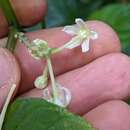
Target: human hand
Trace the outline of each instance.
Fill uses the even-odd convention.
[[[52,57],[54,68],[58,83],[62,84],[70,90],[72,94],[72,101],[68,109],[73,112],[81,115],[87,120],[96,128],[100,130],[109,130],[107,129],[116,130],[129,130],[130,128],[129,124],[130,124],[129,120],[130,110],[129,106],[122,101],[118,100],[123,100],[129,97],[129,82],[130,71],[129,66],[130,62],[128,57],[120,53],[120,47],[118,38],[111,28],[105,24],[97,21],[88,21],[88,26],[94,30],[99,33],[99,37],[96,41],[91,41],[90,51],[86,54],[82,54],[80,48],[77,48],[73,50],[65,50],[59,54]],[[0,79],[1,83],[0,92],[0,105],[2,105],[8,93],[9,89],[9,82],[14,82],[19,89],[16,94],[21,94],[25,97],[42,97],[42,90],[38,90],[34,88],[33,82],[38,75],[40,75],[44,66],[44,60],[40,61],[34,60],[29,54],[25,46],[17,42],[15,53],[16,60],[11,53],[4,49],[0,48]],[[26,34],[31,39],[39,38],[47,40],[51,47],[56,47],[64,43],[70,39],[70,37],[60,30],[62,28],[56,28],[52,29],[42,30]],[[125,121],[124,125],[120,124]],[[21,78],[19,77],[21,72]],[[119,114],[121,118],[118,117]],[[19,86],[20,80],[21,82]]]
[[[36,0],[38,1],[32,0],[28,2],[19,0],[11,0],[11,4],[13,8],[18,20],[22,27],[23,26],[30,26],[42,20],[44,15],[46,11],[46,1],[44,0]],[[0,48],[1,52],[0,50],[1,59],[0,66],[1,70],[0,72],[1,76],[0,81],[0,86],[8,86],[11,80],[18,85],[20,81],[20,71],[19,66],[14,56],[8,56],[8,52],[7,52],[1,48]],[[1,9],[0,7],[0,20],[1,18],[0,27],[0,36],[1,40],[0,41],[0,47],[3,47],[4,47],[6,43],[6,39],[5,37],[7,34],[9,30],[9,27],[5,17],[4,18],[4,14]],[[0,100],[0,107],[2,106],[3,102],[8,94],[9,88],[4,89],[4,87],[1,87]],[[4,59],[7,59],[7,61],[10,59],[12,59],[10,63],[9,61],[9,65],[8,62],[4,61]],[[4,69],[2,68],[6,65],[7,65]],[[1,75],[4,73],[4,76]],[[10,76],[13,75],[15,76]],[[4,54],[4,58],[3,56]],[[5,68],[5,72],[4,70]]]

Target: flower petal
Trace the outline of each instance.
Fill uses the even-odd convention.
[[[89,44],[90,40],[89,37],[86,41],[85,39],[81,45],[82,51],[84,53],[88,51],[89,51]]]
[[[71,49],[72,49],[80,45],[82,41],[83,40],[79,37],[78,36],[74,37],[70,40],[72,41],[69,41],[66,45],[65,43],[64,48]]]
[[[43,89],[43,97],[42,98],[47,101],[53,103],[53,99],[50,91],[47,87],[46,89]]]
[[[47,42],[45,40],[39,39],[34,39],[32,42],[32,44],[37,46],[43,44],[43,45],[47,45]]]
[[[54,100],[53,101],[52,94],[48,88],[44,89],[43,92],[43,99],[47,100],[49,102],[53,103],[57,105],[65,108],[66,107],[70,104],[72,97],[71,98],[71,93],[68,89],[63,86],[59,84],[56,84],[57,88],[57,90],[58,94],[56,99]]]
[[[77,25],[80,30],[83,29],[87,28],[86,27],[85,22],[80,18],[76,18],[75,21]]]
[[[56,104],[65,108],[66,107],[70,104],[72,97],[71,96],[71,92],[65,87],[59,84],[57,84],[58,96],[57,100],[55,101],[55,105]]]
[[[91,31],[91,33],[90,37],[93,41],[94,40],[98,38],[98,33],[94,31]]]
[[[75,25],[71,26],[65,26],[62,31],[66,32],[68,34],[72,35],[76,35],[78,32],[78,30]]]

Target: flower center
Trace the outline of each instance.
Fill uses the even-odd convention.
[[[79,32],[79,36],[83,38],[83,39],[87,37],[88,33],[86,30],[80,30]]]

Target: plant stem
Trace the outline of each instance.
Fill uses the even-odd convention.
[[[26,37],[24,33],[18,33],[16,37],[18,38],[16,39],[19,39],[21,43],[25,44],[27,47],[28,48],[29,48],[31,41],[27,38],[29,37]]]
[[[43,76],[48,77],[48,66],[46,65],[43,71],[43,75],[42,73],[43,77],[45,77]]]
[[[64,49],[64,46],[62,46],[58,48],[54,48],[51,53],[52,54],[54,54],[60,52]]]
[[[79,35],[76,36],[71,39],[73,40],[71,40],[58,48],[55,48],[53,49],[51,54],[54,54],[60,52],[66,48],[68,48],[68,46],[73,45],[74,43],[74,45],[79,42],[79,44],[81,40],[81,36]],[[77,41],[78,41],[78,42],[77,43]]]
[[[53,101],[55,102],[57,99],[58,95],[56,83],[54,75],[51,61],[50,57],[47,58],[47,63],[50,75],[52,87]]]
[[[4,106],[2,111],[0,115],[0,130],[2,130],[2,128],[5,116],[8,106],[10,102],[12,96],[16,88],[16,85],[14,83],[11,87],[8,95]]]
[[[12,52],[14,52],[17,40],[14,36],[18,31],[15,27],[11,27],[10,30],[7,42],[6,47],[8,49]]]
[[[20,26],[14,12],[12,8],[9,0],[0,0],[0,6],[5,16],[10,27],[11,27],[9,31],[9,35],[7,43],[6,48],[13,52],[15,48],[16,44],[16,40],[17,41],[14,37],[14,34],[20,30]]]
[[[16,27],[17,28],[19,28],[20,27],[14,12],[12,8],[9,0],[0,0],[0,6],[3,11],[4,14],[8,22],[9,26],[12,25]]]

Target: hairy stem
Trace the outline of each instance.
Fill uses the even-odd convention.
[[[17,40],[14,36],[18,31],[15,27],[11,27],[10,30],[8,37],[7,44],[6,43],[6,48],[10,50],[12,52],[14,52]]]
[[[43,71],[43,75],[48,76],[48,66],[46,65]]]
[[[13,52],[15,48],[16,44],[16,38],[15,40],[14,35],[19,29],[20,31],[20,26],[14,12],[12,8],[9,0],[0,0],[0,6],[5,16],[10,27],[11,27],[9,31],[9,35],[7,43],[6,48]]]
[[[57,88],[55,79],[54,75],[51,61],[50,57],[47,58],[47,63],[48,67],[51,80],[52,87],[53,101],[55,102],[58,96]]]

